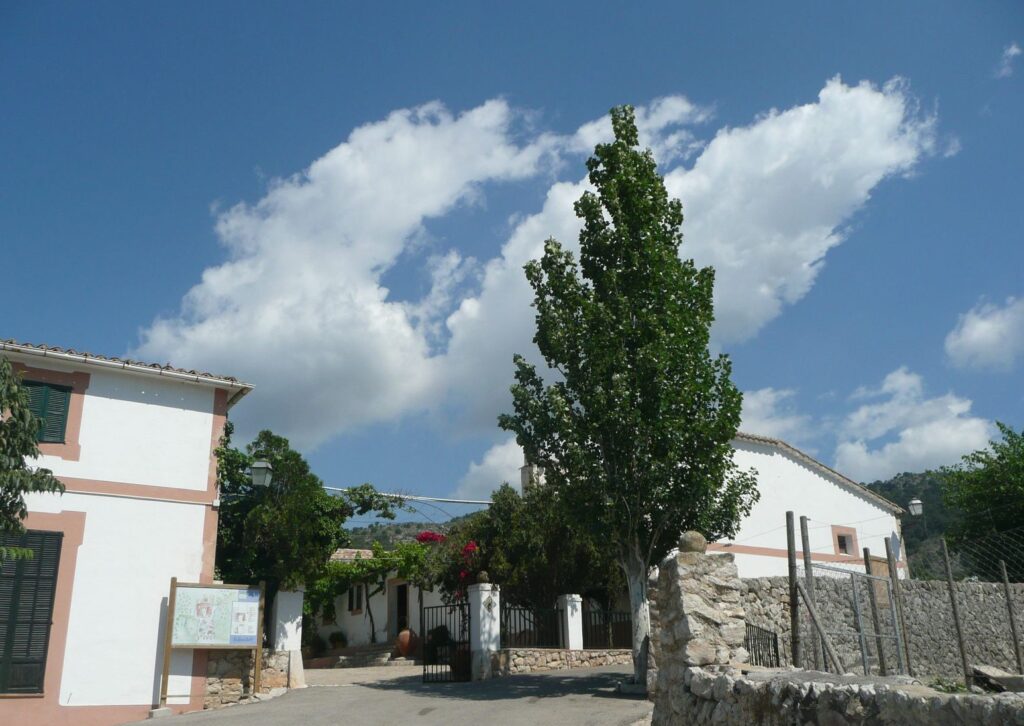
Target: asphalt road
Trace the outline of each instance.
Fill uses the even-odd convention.
[[[646,722],[652,704],[641,697],[618,695],[613,688],[629,671],[623,666],[607,666],[598,668],[543,672],[468,683],[422,684],[419,668],[390,667],[307,672],[308,688],[293,691],[272,700],[158,720],[161,726],[223,725],[282,726],[297,724],[304,726],[387,726],[402,724],[468,726],[473,723],[501,726],[571,726],[575,725],[626,726]]]

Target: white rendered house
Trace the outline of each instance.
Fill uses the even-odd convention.
[[[794,511],[798,560],[802,568],[802,555],[799,517],[808,517],[808,538],[813,563],[864,571],[863,548],[868,546],[875,568],[885,568],[887,538],[903,577],[906,573],[900,526],[900,507],[780,439],[740,432],[732,442],[735,462],[741,470],[756,469],[760,499],[741,523],[739,532],[733,540],[723,540],[709,544],[709,550],[734,553],[740,577],[786,576],[788,572],[786,511]],[[519,471],[522,489],[544,482],[543,468],[526,463]]]
[[[167,594],[172,576],[184,582],[213,582],[217,526],[216,461],[214,455],[230,408],[253,387],[234,379],[45,347],[0,340],[0,355],[9,358],[29,388],[32,405],[45,421],[40,436],[41,457],[34,464],[50,469],[66,486],[64,495],[36,494],[28,496],[27,544],[38,552],[33,564],[5,562],[0,587],[18,588],[21,606],[0,598],[0,628],[19,627],[26,614],[14,611],[31,600],[36,606],[25,652],[0,648],[0,724],[113,724],[144,719],[159,697]],[[206,685],[206,651],[175,651],[172,658],[168,705],[176,712],[202,709]]]
[[[355,585],[343,595],[335,599],[335,614],[333,618],[318,616],[316,625],[320,634],[326,641],[334,631],[344,632],[349,646],[364,646],[374,642],[380,644],[393,644],[399,632],[406,628],[410,628],[419,635],[422,631],[420,620],[420,605],[427,607],[442,605],[443,601],[438,591],[423,590],[392,573],[386,580],[383,592],[375,592],[377,585]],[[331,559],[337,561],[348,561],[373,558],[372,549],[345,549],[337,550]]]
[[[733,540],[712,543],[708,550],[734,553],[740,577],[783,576],[788,574],[786,512],[793,510],[796,522],[796,545],[801,566],[802,556],[799,516],[808,517],[808,541],[814,563],[864,571],[863,548],[868,546],[876,568],[885,561],[887,538],[900,568],[905,568],[899,517],[903,512],[902,508],[779,439],[741,433],[734,439],[735,461],[741,469],[756,468],[760,497]]]

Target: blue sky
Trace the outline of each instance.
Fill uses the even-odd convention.
[[[243,432],[266,426],[293,437],[326,481],[340,486],[361,481],[421,494],[480,496],[513,472],[518,453],[493,422],[506,405],[513,350],[529,353],[532,316],[520,269],[550,234],[573,244],[572,200],[581,192],[586,152],[607,135],[607,108],[624,101],[638,105],[644,131],[687,215],[683,253],[719,269],[717,345],[733,357],[736,382],[748,393],[744,429],[781,436],[861,480],[948,463],[989,439],[994,420],[1024,426],[1024,261],[1021,169],[1024,165],[1024,8],[1020,3],[782,4],[648,4],[633,8],[519,3],[503,7],[448,3],[443,12],[412,3],[375,7],[326,3],[7,3],[0,5],[0,242],[7,269],[33,271],[5,278],[1,336],[201,368],[250,379],[258,388],[233,414]]]

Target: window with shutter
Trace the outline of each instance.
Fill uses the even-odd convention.
[[[30,549],[34,555],[30,558],[0,560],[0,694],[34,694],[43,693],[45,669],[63,533],[57,532],[29,531],[23,534],[0,534],[0,545]]]
[[[42,422],[37,438],[40,443],[64,443],[71,389],[70,387],[31,381],[25,381],[24,385],[28,392],[31,412]]]

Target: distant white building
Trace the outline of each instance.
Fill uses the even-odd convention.
[[[780,576],[788,573],[786,519],[786,511],[793,511],[796,519],[796,547],[801,552],[799,516],[808,517],[808,537],[813,562],[863,571],[863,547],[869,547],[873,559],[885,560],[885,540],[889,540],[901,568],[904,562],[900,522],[902,508],[779,439],[741,433],[734,439],[735,461],[741,469],[756,468],[760,498],[742,524],[734,540],[711,543],[709,550],[734,553],[741,577]]]
[[[905,567],[900,524],[902,508],[780,439],[739,432],[733,442],[734,460],[741,470],[756,469],[760,499],[744,519],[735,538],[709,544],[709,550],[734,553],[741,577],[782,576],[788,574],[786,512],[793,511],[797,528],[796,542],[802,568],[802,556],[799,517],[808,517],[808,536],[813,562],[863,571],[863,547],[869,547],[873,560],[885,561],[885,540],[889,540],[900,569]],[[543,469],[527,463],[520,470],[521,489],[544,483]]]
[[[862,547],[869,547],[873,558],[884,568],[885,544],[887,537],[902,569],[904,561],[899,518],[903,509],[779,439],[741,433],[734,440],[735,461],[742,470],[756,469],[760,499],[742,522],[735,539],[711,543],[708,550],[734,553],[740,577],[784,576],[788,574],[786,511],[793,511],[797,527],[796,540],[799,564],[802,568],[799,516],[808,517],[808,537],[814,563],[864,571]],[[343,631],[350,646],[370,644],[372,631],[377,643],[391,643],[405,626],[420,634],[418,589],[396,576],[388,579],[384,590],[367,600],[366,586],[357,586],[335,601],[335,618],[321,618],[317,624],[320,635],[326,639],[335,631]],[[544,484],[542,468],[527,464],[520,469],[521,488]],[[344,560],[372,557],[372,550],[343,549],[336,552],[333,559]],[[443,604],[438,592],[423,591],[423,606]]]
[[[0,724],[118,724],[145,718],[159,698],[166,602],[171,577],[187,582],[213,582],[217,526],[216,462],[214,455],[230,408],[253,387],[235,379],[46,347],[0,340],[0,355],[9,358],[29,388],[31,404],[44,421],[39,444],[42,455],[34,464],[51,469],[67,488],[63,495],[29,495],[26,539],[21,542],[36,552],[34,560],[5,562],[0,573],[0,633],[16,633],[0,645]],[[206,651],[174,651],[172,661],[168,703],[174,711],[202,710],[206,684]]]
[[[356,585],[335,600],[335,614],[333,618],[318,616],[318,632],[326,641],[330,634],[339,630],[345,634],[349,646],[360,646],[375,643],[394,643],[396,637],[404,628],[409,628],[418,634],[422,633],[420,621],[420,595],[424,608],[443,604],[439,591],[421,590],[394,573],[387,578],[382,592],[374,592],[376,585]],[[372,558],[373,552],[368,549],[340,549],[331,557],[335,561],[348,561]]]

